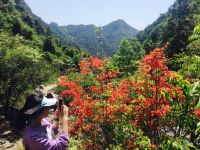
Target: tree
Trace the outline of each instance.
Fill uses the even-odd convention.
[[[200,56],[200,20],[195,27],[193,31],[193,33],[189,38],[190,43],[187,48],[189,54],[192,54]],[[200,16],[197,17],[200,19]]]
[[[118,53],[116,55],[115,54],[113,59],[115,63],[119,68],[120,72],[125,73],[123,74],[132,73],[137,69],[137,61],[144,55],[144,51],[139,41],[135,38],[132,39],[126,39],[122,40],[120,44]]]
[[[48,51],[54,54],[56,50],[55,51],[55,46],[53,41],[51,37],[47,37],[44,41],[43,48],[44,51]]]
[[[22,26],[20,22],[16,17],[13,21],[12,33],[15,35],[17,34],[21,34]]]
[[[198,16],[197,17],[199,21],[195,27],[194,28],[193,33],[189,38],[190,41],[192,41],[200,39],[200,15]]]
[[[37,86],[46,81],[47,81],[51,73],[50,72],[49,66],[44,62],[42,56],[39,51],[38,49],[34,49],[27,45],[26,46],[21,43],[26,41],[21,37],[19,36],[12,37],[8,34],[0,34],[0,63],[1,67],[0,72],[0,76],[1,80],[0,85],[0,102],[4,107],[5,113],[6,113],[9,107],[13,107],[16,103],[20,96],[29,90],[33,89]]]
[[[187,53],[190,55],[195,55],[200,56],[200,37],[199,39],[192,41],[187,47]]]
[[[100,26],[101,27],[97,27],[95,33],[96,31],[96,50],[95,54],[96,52],[97,57],[102,58],[105,56],[105,50],[104,52],[105,44],[103,38],[102,27]]]

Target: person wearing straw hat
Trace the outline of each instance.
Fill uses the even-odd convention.
[[[32,94],[26,98],[26,101],[23,107],[20,111],[17,118],[17,128],[22,131],[23,131],[23,144],[25,148],[25,150],[65,150],[67,147],[69,143],[68,134],[68,107],[64,105],[61,106],[61,110],[58,106],[54,114],[54,119],[53,125],[48,117],[49,113],[49,109],[56,104],[57,100],[54,98],[48,98],[42,95],[36,95]],[[59,121],[61,121],[60,132],[60,134],[58,138],[56,138],[55,133],[56,135],[59,131]]]

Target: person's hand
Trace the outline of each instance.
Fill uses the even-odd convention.
[[[63,132],[67,132],[68,134],[68,120],[67,122],[68,118],[68,107],[64,105],[61,105],[61,111],[60,115],[62,120],[61,127],[61,131]]]
[[[61,113],[60,114],[61,118],[66,117],[68,117],[68,107],[66,105],[62,105],[61,108]]]
[[[55,118],[59,118],[60,114],[59,107],[57,105],[56,111],[54,113]]]

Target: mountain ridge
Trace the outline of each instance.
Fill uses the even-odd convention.
[[[72,24],[64,26],[63,25],[61,26],[54,22],[50,23],[49,26],[50,28],[56,35],[66,39],[71,40],[71,42],[75,42],[80,46],[85,49],[90,53],[95,56],[98,50],[96,50],[98,46],[97,47],[98,39],[97,41],[97,36],[102,36],[100,37],[101,41],[101,49],[100,53],[104,55],[110,56],[116,53],[118,45],[123,38],[130,38],[134,36],[140,31],[133,27],[132,27],[125,22],[124,20],[120,19],[117,20],[112,22],[108,24],[101,27],[99,35],[97,35],[96,31],[99,27],[95,25],[91,24],[86,25],[82,24],[76,25],[72,25]]]

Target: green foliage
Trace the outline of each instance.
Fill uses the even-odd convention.
[[[26,38],[31,40],[34,32],[33,29],[32,30],[29,26],[25,25],[24,25],[22,29],[21,34],[22,35]]]
[[[197,123],[197,127],[195,133],[196,134],[198,134],[199,136],[200,132],[200,122]],[[200,106],[199,107],[200,109]]]
[[[190,43],[187,48],[187,53],[190,55],[195,55],[200,56],[200,39],[196,39],[198,40],[195,40],[191,42]]]
[[[172,66],[173,70],[177,70],[177,72],[186,78],[199,79],[200,79],[200,57],[196,55],[187,55],[184,53],[177,55],[170,60],[169,65]]]
[[[193,33],[189,38],[190,43],[187,48],[188,49],[188,53],[193,55],[197,55],[200,56],[200,23],[198,23],[195,27],[193,31]],[[198,16],[198,21],[200,17],[200,16]]]
[[[1,79],[0,86],[0,103],[6,108],[15,106],[20,104],[20,97],[24,95],[27,91],[35,89],[35,87],[41,84],[50,83],[54,82],[58,74],[65,73],[70,64],[79,63],[79,61],[85,54],[82,50],[77,47],[73,47],[73,45],[60,44],[60,41],[53,35],[49,29],[47,24],[38,17],[32,13],[30,9],[24,1],[25,0],[18,0],[12,1],[0,0],[0,63],[1,67],[0,74]],[[63,51],[62,47],[66,47],[65,51]],[[68,51],[69,53],[65,52]]]
[[[200,39],[200,23],[198,23],[195,27],[193,31],[193,33],[189,38],[189,40],[193,41],[194,40]],[[200,18],[200,17],[199,16],[199,18]]]
[[[70,137],[69,141],[69,145],[67,149],[68,150],[79,150],[83,149],[82,145],[80,140],[76,140],[76,139]]]
[[[95,54],[91,51],[96,49],[96,44],[95,42],[96,36],[95,32],[96,26],[92,25],[88,25],[84,26],[85,25],[80,25],[74,26],[72,25],[61,27],[54,23],[53,22],[50,26],[51,30],[60,37],[71,43],[75,43],[81,47],[82,48],[88,50],[91,54]]]
[[[162,147],[162,149],[167,150],[186,150],[184,149],[189,150],[197,150],[197,148],[191,143],[184,138],[172,138],[170,139],[169,139],[163,142]]]
[[[48,51],[54,54],[56,50],[55,51],[55,46],[54,42],[53,42],[51,37],[47,37],[44,41],[43,48],[44,51]]]
[[[5,2],[0,1],[2,4],[0,7],[0,20],[0,30],[6,33],[13,33],[10,36],[20,35],[28,41],[30,47],[34,48],[39,49],[40,53],[50,52],[53,55],[48,54],[47,56],[44,55],[48,62],[51,63],[63,73],[64,67],[66,68],[69,63],[73,64],[75,63],[77,64],[80,59],[85,53],[79,48],[75,45],[69,45],[65,43],[62,43],[58,38],[53,35],[47,24],[38,17],[36,15],[32,14],[31,10],[24,1],[25,0],[16,0],[14,1],[8,1],[5,5]],[[63,50],[62,46],[66,48]]]
[[[118,53],[115,55],[114,56],[113,60],[115,65],[119,68],[119,71],[126,75],[135,72],[137,68],[137,61],[144,55],[144,51],[139,41],[135,38],[131,39],[126,39],[122,40],[120,44]]]
[[[113,142],[117,144],[110,145],[111,149],[113,149],[114,150],[116,145],[117,145],[118,148],[122,147],[126,147],[127,146],[127,142],[126,144],[125,141],[129,141],[131,139],[133,140],[129,142],[134,142],[135,148],[133,149],[138,150],[142,149],[146,150],[150,150],[151,142],[151,140],[147,137],[149,136],[145,136],[143,132],[138,130],[137,128],[133,128],[132,124],[129,120],[122,122],[118,124],[114,124],[115,128],[113,135],[114,137],[115,135],[115,141]],[[137,137],[133,137],[132,135],[137,135]],[[120,117],[124,119],[125,119],[125,116]]]
[[[198,130],[198,120],[194,114],[194,111],[197,107],[199,103],[200,91],[200,87],[199,82],[192,84],[180,77],[176,79],[171,81],[174,85],[178,85],[181,89],[182,90],[184,95],[183,99],[183,103],[180,103],[182,102],[176,100],[176,98],[170,100],[171,106],[171,114],[167,117],[174,121],[173,122],[173,129],[171,129],[171,134],[170,132],[171,137],[172,138],[168,139],[170,137],[165,136],[165,143],[167,147],[168,145],[170,150],[171,145],[174,141],[178,146],[184,146],[183,141],[187,141],[184,143],[190,142],[190,144],[193,143],[193,145],[199,147],[199,136],[197,132],[196,134],[196,130]],[[182,142],[182,145],[178,145],[181,144]]]
[[[198,130],[199,126],[198,121],[194,115],[192,116],[193,117],[189,116],[189,113],[193,115],[194,109],[199,108],[200,108],[200,86],[199,82],[195,82],[195,83],[184,89],[184,92],[186,97],[186,101],[183,108],[184,112],[183,117],[184,115],[184,119],[182,120],[183,126],[187,126],[189,127],[190,137],[191,142],[196,146],[200,147],[199,139],[199,135]],[[188,116],[187,114],[188,113]],[[186,121],[183,121],[184,120]]]
[[[38,49],[34,49],[28,46],[23,45],[22,41],[23,42],[25,42],[23,38],[19,36],[14,37],[10,37],[10,35],[2,34],[0,34],[1,39],[0,42],[0,62],[1,68],[0,73],[1,77],[0,90],[1,104],[7,108],[9,107],[13,107],[15,104],[17,99],[28,90],[34,89],[35,87],[48,80],[48,78],[51,74],[50,69],[51,69],[49,65],[44,61],[41,54]]]
[[[186,49],[187,45],[191,42],[188,41],[189,36],[191,35],[196,24],[196,15],[199,15],[200,11],[200,1],[198,0],[176,0],[174,4],[170,7],[167,13],[163,14],[152,24],[146,27],[144,31],[140,32],[137,36],[141,42],[144,42],[144,47],[147,53],[148,52],[153,49],[151,48],[160,47],[164,45],[168,43],[169,47],[167,51],[168,56],[171,57],[175,54],[180,53],[187,50]],[[195,31],[198,31],[198,27],[196,27]]]
[[[23,0],[0,0],[0,79],[0,103],[6,107],[11,107],[21,105],[21,101],[19,101],[27,91],[32,90],[37,86],[55,78],[58,73],[63,74],[67,73],[70,81],[80,81],[79,83],[87,93],[92,85],[99,86],[94,75],[90,72],[83,78],[80,73],[74,72],[80,69],[78,65],[81,58],[87,55],[84,51],[80,49],[77,45],[79,45],[95,55],[95,49],[97,52],[104,51],[108,55],[112,55],[115,51],[122,37],[127,37],[129,38],[137,32],[121,20],[110,24],[95,33],[96,27],[92,25],[84,26],[51,27],[55,33],[66,39],[60,40],[52,34],[46,23],[36,16],[32,14],[30,9]],[[137,36],[143,45],[135,38],[121,41],[118,53],[114,56],[113,61],[108,61],[105,65],[106,70],[111,72],[119,69],[123,76],[135,73],[131,78],[136,78],[142,75],[137,69],[137,61],[140,60],[144,53],[143,47],[150,50],[165,44],[169,44],[169,48],[167,52],[168,56],[173,56],[169,64],[169,66],[178,72],[182,77],[169,78],[170,82],[180,88],[180,96],[183,92],[182,102],[175,93],[162,92],[161,95],[169,101],[170,109],[170,114],[166,116],[165,120],[169,127],[163,129],[161,135],[157,135],[163,143],[157,146],[163,149],[195,149],[194,145],[199,147],[200,122],[194,114],[194,110],[200,107],[200,89],[199,82],[191,84],[183,78],[190,78],[199,80],[200,76],[200,57],[199,59],[200,43],[199,37],[200,31],[200,27],[195,18],[200,12],[200,0],[176,0],[175,4],[171,7],[167,13],[160,16],[156,22],[149,26]],[[115,137],[108,147],[109,149],[118,150],[122,149],[128,145],[124,141],[131,139],[130,143],[134,141],[134,146],[143,149],[149,150],[151,145],[150,137],[147,137],[148,133],[145,134],[134,126],[130,127],[132,123],[127,121],[126,118],[131,117],[124,114],[119,118],[125,120],[118,124],[109,123],[107,127],[112,130],[104,132],[105,134],[109,133]],[[79,149],[83,149],[81,142],[83,142],[76,139],[70,138],[70,142],[69,149],[74,150]],[[118,79],[113,79],[113,87],[117,86]],[[106,99],[108,95],[109,91],[102,94],[102,97]],[[98,94],[93,94],[93,98],[98,99]],[[139,100],[145,98],[138,94]],[[58,93],[64,89],[57,88]],[[169,132],[172,133],[172,137],[167,136]],[[188,40],[189,35],[193,36]],[[68,104],[72,99],[68,99]],[[133,90],[131,94],[135,94]],[[173,55],[178,53],[180,55]],[[134,103],[133,106],[138,104]]]
[[[19,20],[18,19],[14,19],[13,22],[12,33],[15,35],[19,33],[21,33],[21,32],[22,28],[21,30],[22,26]]]
[[[184,62],[182,65],[181,69],[177,71],[181,74],[186,77],[188,77],[194,79],[200,79],[200,57],[195,55],[194,55],[190,57],[188,56],[187,58],[187,56],[183,58],[183,62]]]

